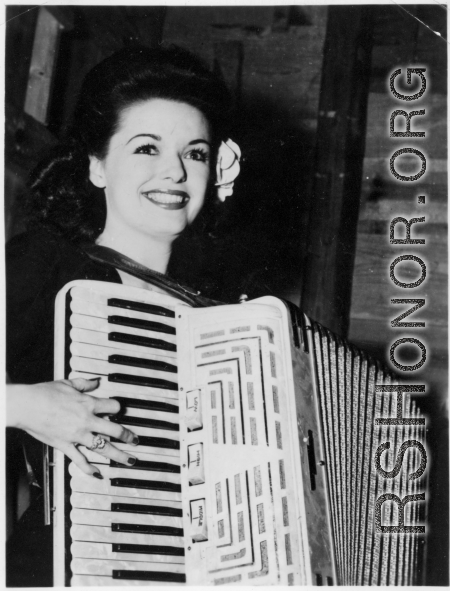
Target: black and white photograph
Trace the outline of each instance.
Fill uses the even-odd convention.
[[[7,587],[168,586],[449,586],[448,281],[448,30],[446,2],[222,2],[98,2],[3,3],[4,85],[5,391],[4,532],[6,542],[3,583]]]

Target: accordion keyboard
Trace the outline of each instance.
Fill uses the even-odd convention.
[[[334,581],[324,494],[322,485],[322,509],[315,523],[307,521],[303,493],[304,462],[300,456],[291,361],[289,332],[283,335],[282,324],[289,325],[278,308],[264,305],[227,306],[193,310],[171,297],[124,286],[83,281],[70,283],[57,299],[56,342],[65,343],[56,360],[56,377],[102,377],[95,396],[118,398],[122,411],[111,419],[130,428],[139,438],[138,448],[114,440],[113,444],[138,458],[132,467],[120,465],[88,449],[81,449],[104,477],[100,480],[83,474],[74,464],[60,458],[55,467],[55,584],[80,586],[169,584],[214,585],[287,585],[312,583],[311,558],[327,581]],[[307,548],[308,528],[319,529],[322,543],[318,553]]]
[[[130,428],[139,438],[139,446],[133,446],[114,440],[113,444],[138,458],[133,467],[121,465],[87,449],[82,449],[88,460],[97,466],[103,476],[102,480],[87,476],[73,463],[69,464],[70,484],[70,514],[64,517],[70,521],[71,585],[158,584],[174,584],[185,582],[183,529],[181,504],[179,418],[174,309],[175,300],[163,306],[128,299],[126,293],[113,298],[100,291],[75,286],[66,297],[70,313],[65,331],[71,351],[58,361],[60,376],[64,364],[71,364],[64,370],[69,377],[85,377],[102,376],[95,396],[116,398],[121,404],[121,412],[111,419]]]

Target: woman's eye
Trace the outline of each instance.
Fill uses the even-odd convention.
[[[158,154],[158,150],[156,146],[151,144],[145,144],[145,145],[138,147],[135,151],[136,154],[157,155]]]
[[[203,162],[207,162],[209,159],[209,153],[206,151],[202,149],[195,149],[190,151],[187,155],[188,159],[191,159],[197,161]]]

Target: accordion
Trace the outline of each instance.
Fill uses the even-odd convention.
[[[396,400],[390,393],[375,392],[376,383],[393,384],[394,378],[383,366],[303,315],[295,306],[269,296],[241,304],[193,309],[171,296],[127,286],[91,281],[73,281],[59,293],[56,303],[55,379],[103,376],[93,395],[119,399],[122,409],[114,419],[140,436],[137,448],[117,441],[113,444],[138,458],[134,467],[118,464],[91,450],[80,448],[103,475],[103,481],[87,476],[59,452],[54,452],[53,490],[54,518],[54,585],[82,586],[170,584],[207,585],[383,585],[417,584],[422,544],[419,535],[377,533],[374,515],[376,500],[387,493],[402,497],[417,493],[417,483],[407,479],[414,466],[414,454],[406,455],[398,478],[381,479],[374,466],[375,451],[387,439],[397,446],[406,438],[421,437],[420,426],[377,426],[374,419],[396,415]],[[381,522],[398,524],[398,507],[393,502],[383,502]],[[419,517],[417,503],[405,505],[405,523],[416,523]],[[414,417],[419,413],[413,400],[404,397],[404,415]]]

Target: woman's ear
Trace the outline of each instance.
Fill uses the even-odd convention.
[[[106,184],[103,166],[103,162],[94,156],[89,156],[90,161],[89,172],[89,179],[96,187],[101,188],[105,188]]]

